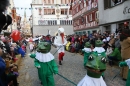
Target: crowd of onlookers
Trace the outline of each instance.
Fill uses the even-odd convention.
[[[0,47],[2,50],[0,51],[0,55],[6,64],[6,68],[1,80],[9,86],[13,85],[14,86],[18,86],[17,77],[19,76],[18,69],[18,65],[16,63],[19,58],[17,58],[19,54],[23,58],[25,58],[26,52],[26,46],[29,45],[30,52],[31,52],[36,49],[37,44],[41,41],[48,42],[52,44],[52,46],[55,38],[55,36],[49,36],[51,35],[43,36],[36,36],[33,38],[31,37],[27,38],[23,37],[20,41],[14,42],[13,42],[11,38],[6,36],[1,35],[0,38]],[[95,41],[97,40],[101,40],[103,43],[102,47],[104,48],[107,56],[110,62],[110,65],[114,64],[111,62],[114,61],[122,61],[121,54],[120,50],[121,52],[120,38],[119,34],[114,33],[112,34],[106,32],[102,33],[104,34],[94,33],[87,35],[74,35],[76,34],[66,36],[67,41],[68,41],[65,47],[65,50],[70,52],[73,53],[80,53],[81,55],[85,54],[81,51],[83,50],[86,42],[90,42],[91,46],[91,47],[92,52],[95,47]]]
[[[119,33],[115,33],[111,34],[106,32],[102,33],[104,34],[94,33],[87,35],[88,34],[82,35],[77,35],[75,34],[66,36],[67,41],[68,41],[65,47],[65,50],[70,52],[73,53],[80,53],[81,55],[85,54],[82,52],[82,48],[83,50],[86,42],[90,42],[91,46],[91,51],[92,49],[92,52],[95,47],[95,41],[97,40],[101,40],[103,43],[102,47],[105,49],[106,53],[107,56],[110,62],[110,64],[114,64],[111,62],[116,61],[120,61],[122,60],[120,50],[121,52],[120,37]],[[30,50],[31,52],[34,48],[35,50],[36,43],[37,45],[39,41],[45,41],[51,43],[53,45],[55,37],[56,36],[52,36],[49,35],[45,36],[36,36],[31,40],[34,42],[30,43],[30,49],[32,50]]]
[[[92,52],[95,47],[95,41],[97,40],[101,40],[103,43],[102,47],[105,49],[106,53],[107,56],[110,62],[111,65],[112,63],[112,61],[119,61],[121,60],[121,56],[120,52],[121,48],[119,34],[115,34],[115,33],[112,34],[105,32],[103,34],[93,33],[94,34],[84,35],[70,35],[66,37],[68,42],[65,48],[67,51],[74,53],[81,53],[79,54],[83,55],[82,49],[84,48],[86,42],[90,42],[91,46],[91,48]]]
[[[25,38],[21,39],[20,41],[14,42],[13,42],[11,37],[10,36],[8,37],[9,36],[0,35],[0,58],[1,56],[0,61],[0,67],[1,65],[0,69],[1,67],[0,72],[1,75],[2,73],[2,76],[0,76],[0,80],[3,82],[1,83],[0,84],[2,84],[2,86],[18,86],[17,77],[19,76],[18,67],[19,63],[18,62],[21,58],[25,58],[26,51],[27,41],[26,42]],[[5,69],[4,67],[5,64]]]

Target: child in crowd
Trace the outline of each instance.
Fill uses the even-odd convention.
[[[32,42],[30,42],[29,46],[30,52],[32,52],[34,48],[34,46]]]

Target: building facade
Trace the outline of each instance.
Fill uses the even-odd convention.
[[[33,29],[34,35],[39,34],[44,34],[46,35],[48,31],[42,31],[46,33],[38,32],[37,29],[38,27],[41,31],[42,29],[45,30],[49,30],[51,31],[51,35],[55,35],[54,34],[57,30],[59,27],[60,26],[66,29],[65,31],[69,31],[65,33],[71,34],[73,33],[72,24],[72,12],[68,9],[70,9],[69,3],[70,5],[71,0],[33,0],[32,4],[31,4],[33,11],[32,9]],[[66,27],[68,28],[65,28]]]
[[[94,33],[99,31],[98,20],[99,22],[99,17],[98,12],[99,14],[98,9],[98,4],[97,0],[71,0],[71,9],[69,10],[72,10],[73,24],[73,29],[75,33],[75,34],[79,34],[79,35],[83,34],[87,34]]]
[[[130,26],[130,0],[98,0],[99,17],[99,22],[100,30],[101,28],[102,32],[107,31],[111,33],[115,33],[116,29],[118,29],[129,28]]]

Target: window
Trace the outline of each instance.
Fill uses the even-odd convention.
[[[104,0],[104,9],[110,8],[111,6],[111,1],[109,0]]]
[[[39,15],[41,15],[42,10],[43,9],[39,8]]]
[[[86,15],[86,23],[88,23],[88,17]]]
[[[127,0],[104,0],[104,9],[105,9],[115,6],[124,2],[125,1]]]
[[[57,21],[55,20],[48,20],[48,25],[57,25]]]
[[[78,6],[76,9],[76,12],[78,12]]]
[[[84,1],[84,7],[86,7],[86,1]]]
[[[47,9],[44,9],[44,15],[47,15]]]
[[[72,15],[72,11],[70,9],[69,11],[69,15]]]
[[[83,3],[80,3],[80,9],[84,8],[83,7]]]
[[[90,14],[89,17],[89,21],[92,21],[92,14]]]
[[[55,9],[44,9],[44,15],[54,15],[55,13]]]
[[[65,15],[67,15],[68,11],[68,9],[65,9]]]
[[[123,1],[121,0],[112,0],[114,4],[115,5],[119,4]]]
[[[72,25],[72,20],[60,20],[60,25]]]
[[[61,9],[61,15],[65,14],[64,13],[64,9]]]
[[[51,9],[46,10],[48,11],[48,15],[52,14],[51,13]]]
[[[52,9],[51,13],[53,14],[51,15],[55,15],[55,9]]]

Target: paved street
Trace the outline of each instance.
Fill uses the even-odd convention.
[[[86,74],[86,71],[83,66],[83,57],[82,55],[66,52],[64,58],[63,65],[61,66],[59,66],[59,74],[63,75],[64,76],[73,82],[77,84]],[[33,59],[29,58],[28,53],[27,56],[22,60],[19,71],[20,75],[18,79],[19,83],[19,86],[41,86],[40,83],[39,79],[38,78],[37,70],[34,66],[34,64]],[[107,84],[107,86],[125,86],[125,82],[121,79],[120,75],[118,75],[116,74],[119,74],[120,70],[118,67],[112,67],[108,66],[106,71],[105,74],[105,80]],[[75,86],[64,79],[57,75],[54,75],[55,79],[55,82],[56,86]],[[56,48],[52,47],[51,53],[53,54],[56,50]],[[57,56],[57,52],[55,55],[55,58],[58,64]],[[112,81],[112,78],[116,75],[118,76]]]

